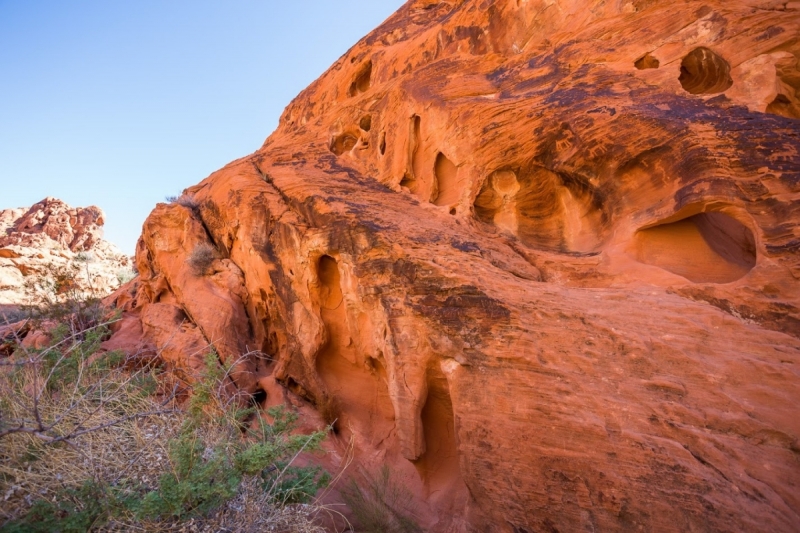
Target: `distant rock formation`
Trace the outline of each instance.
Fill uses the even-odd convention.
[[[105,221],[104,213],[99,207],[73,208],[59,199],[48,197],[29,208],[8,209],[0,211],[0,305],[13,305],[26,304],[30,295],[26,288],[26,282],[38,276],[45,276],[60,268],[74,265],[76,281],[80,290],[99,296],[107,295],[132,276],[132,260],[115,246],[102,238],[102,227]]]
[[[182,200],[157,206],[144,224],[135,259],[141,276],[114,296],[127,313],[108,346],[149,345],[175,367],[193,368],[212,343],[240,390],[265,405],[288,402],[335,426],[328,442],[332,469],[354,460],[346,475],[365,485],[362,475],[387,465],[413,496],[414,519],[434,532],[707,531],[796,532],[800,521],[800,264],[800,2],[761,0],[412,0],[354,47],[288,106],[277,129],[257,152],[234,162],[187,190]]]

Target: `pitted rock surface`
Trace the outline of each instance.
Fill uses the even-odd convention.
[[[141,278],[115,295],[127,318],[111,342],[148,345],[176,368],[196,369],[204,342],[213,344],[222,360],[235,363],[235,386],[270,405],[288,401],[323,421],[335,423],[328,460],[334,469],[353,451],[349,478],[387,463],[413,494],[416,518],[426,531],[796,531],[800,520],[800,106],[800,3],[781,1],[412,0],[357,44],[288,106],[277,129],[256,153],[233,162],[185,192],[188,202],[157,205],[145,223],[135,258]],[[198,271],[196,249],[217,250]]]

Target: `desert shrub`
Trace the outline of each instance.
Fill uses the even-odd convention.
[[[123,285],[133,279],[137,276],[137,272],[133,268],[129,267],[124,267],[117,270],[116,275],[119,285]]]
[[[75,488],[68,487],[59,491],[59,498],[55,501],[40,499],[36,500],[24,518],[8,522],[0,530],[6,533],[48,533],[53,532],[80,533],[99,528],[107,524],[108,518],[122,510],[130,501],[106,484],[87,479]]]
[[[423,531],[411,517],[411,505],[412,495],[404,485],[393,478],[388,467],[384,465],[378,473],[366,475],[366,486],[363,488],[354,481],[342,492],[342,497],[361,527],[360,531],[367,533],[415,533]]]
[[[132,372],[125,368],[125,355],[120,352],[106,352],[100,349],[102,341],[110,335],[110,325],[118,318],[105,311],[91,291],[77,286],[76,277],[80,270],[80,260],[65,264],[50,265],[40,274],[28,280],[25,289],[28,302],[24,308],[28,321],[27,328],[6,332],[0,367],[0,491],[4,496],[4,505],[0,507],[0,531],[86,531],[103,525],[121,508],[132,494],[119,480],[150,445],[142,430],[155,419],[169,417],[175,408],[145,393],[157,370],[146,365]],[[41,348],[25,347],[20,336],[29,331],[43,333],[45,341]]]
[[[65,264],[49,263],[36,275],[28,276],[23,287],[26,303],[20,307],[29,319],[38,327],[44,322],[59,323],[75,334],[90,331],[92,327],[102,321],[105,312],[100,304],[100,293],[89,283],[80,283],[81,268],[86,268],[86,262],[74,259]],[[87,279],[91,279],[87,272]]]
[[[135,484],[127,481],[139,457],[148,456],[157,442],[147,434],[155,422],[168,420],[176,414],[173,404],[150,394],[157,369],[147,367],[132,371],[124,369],[125,357],[121,352],[100,352],[100,341],[108,335],[108,323],[101,323],[73,335],[66,324],[55,325],[49,332],[50,341],[46,347],[36,350],[18,345],[14,353],[0,362],[0,492],[6,496],[0,514],[0,531],[85,531],[101,526],[123,511],[131,498],[136,497]]]
[[[199,201],[196,200],[193,195],[184,193],[178,196],[168,196],[164,198],[168,203],[172,203],[177,204],[190,209],[195,210],[199,209],[200,205]]]
[[[299,467],[291,465],[285,462],[277,462],[274,469],[266,469],[261,471],[262,488],[273,494],[275,499],[283,504],[306,504],[310,502],[319,490],[327,486],[331,479],[329,474],[320,467],[316,466]]]
[[[205,275],[213,262],[218,256],[217,250],[211,245],[207,243],[201,243],[194,248],[187,259],[187,261],[193,273],[198,276],[202,276]]]
[[[64,315],[64,309],[82,309],[86,302],[67,302],[62,297],[52,297],[56,305],[51,315],[40,301],[37,327],[46,328],[48,343],[40,349],[25,348],[17,338],[11,354],[0,358],[0,494],[4,499],[0,509],[0,532],[66,532],[104,529],[159,531],[200,524],[208,531],[260,531],[279,526],[288,531],[323,531],[315,522],[318,507],[296,504],[310,501],[318,489],[328,483],[328,474],[315,467],[297,467],[295,460],[300,453],[317,449],[325,434],[322,430],[308,435],[293,435],[298,416],[281,406],[268,411],[271,423],[255,408],[230,393],[230,368],[222,366],[213,351],[208,354],[204,371],[196,380],[188,401],[179,406],[169,382],[153,365],[133,364],[122,352],[105,352],[100,348],[114,319],[97,312],[89,322]]]
[[[262,490],[271,495],[273,504],[299,503],[308,501],[321,488],[327,484],[329,476],[316,467],[289,467],[299,452],[317,450],[326,433],[320,431],[307,435],[290,435],[295,428],[296,416],[280,406],[267,411],[274,421],[271,425],[262,416],[252,420],[253,428],[243,421],[256,414],[255,409],[241,409],[236,401],[220,402],[227,377],[222,371],[217,356],[212,352],[207,356],[205,376],[197,384],[189,404],[186,418],[178,435],[169,441],[170,470],[159,478],[158,487],[145,495],[136,510],[138,516],[145,519],[184,519],[195,516],[203,516],[225,504],[236,496],[242,483],[249,478],[258,477],[263,480]]]
[[[152,395],[158,375],[156,371],[130,373],[119,367],[122,355],[114,352],[98,357],[88,334],[75,358],[84,363],[62,367],[66,360],[59,358],[35,367],[21,366],[15,379],[0,381],[2,424],[0,434],[0,492],[12,497],[8,509],[0,513],[0,531],[86,531],[103,527],[166,529],[193,519],[213,523],[238,523],[242,519],[233,517],[243,501],[259,505],[250,509],[250,521],[268,527],[274,519],[293,524],[297,531],[321,531],[314,524],[315,507],[292,508],[292,504],[308,503],[330,477],[319,468],[294,466],[297,455],[318,449],[325,431],[293,436],[297,416],[281,406],[270,409],[271,424],[253,408],[242,409],[236,399],[224,396],[226,374],[212,352],[207,359],[207,371],[185,409],[178,410],[171,399]],[[21,393],[38,381],[44,389],[36,407],[22,405]],[[38,411],[28,417],[34,431],[13,432],[27,409]],[[43,427],[35,426],[37,417],[43,420]]]

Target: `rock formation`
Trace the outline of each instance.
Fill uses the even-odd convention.
[[[800,173],[800,2],[763,0],[613,0],[412,0],[355,46],[288,106],[277,129],[257,152],[234,162],[185,191],[184,201],[157,205],[145,223],[135,258],[141,278],[117,292],[113,301],[128,312],[108,346],[151,347],[174,367],[192,368],[208,342],[234,367],[234,384],[264,404],[290,402],[332,424],[330,464],[337,467],[351,447],[356,459],[346,474],[354,479],[386,463],[414,495],[417,521],[428,531],[796,531],[800,520]]]
[[[102,239],[103,213],[98,207],[72,208],[60,200],[48,197],[29,208],[0,210],[0,305],[29,304],[30,291],[26,289],[26,282],[39,277],[46,277],[59,269],[74,268],[79,290],[99,296],[107,295],[132,276],[132,260],[112,244]]]

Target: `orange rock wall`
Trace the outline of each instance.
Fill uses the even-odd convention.
[[[413,0],[355,46],[286,108],[279,127],[256,153],[234,162],[185,192],[198,206],[159,205],[145,223],[136,256],[141,279],[117,297],[130,318],[117,335],[136,332],[176,368],[194,368],[201,339],[213,344],[222,359],[235,364],[235,386],[269,404],[289,401],[334,424],[329,460],[334,467],[352,447],[355,458],[349,477],[388,463],[414,494],[417,520],[429,531],[795,531],[800,520],[800,375],[800,207],[799,4],[795,2],[495,0],[433,1]],[[191,265],[200,245],[216,249],[212,264],[200,274]]]

